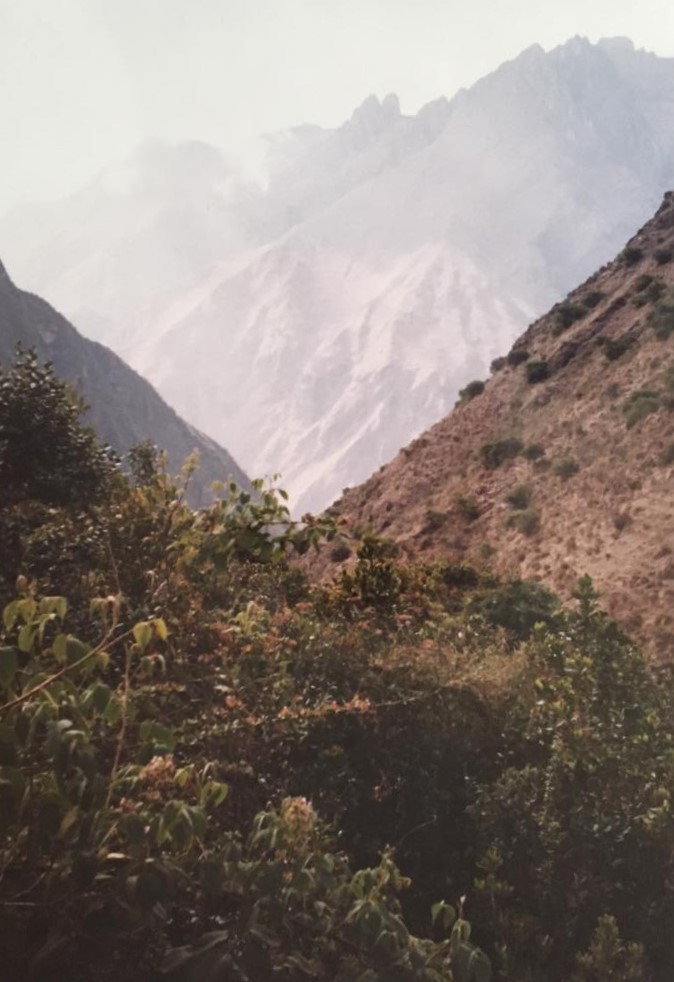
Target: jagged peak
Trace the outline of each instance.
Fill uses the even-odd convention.
[[[382,101],[374,94],[369,95],[353,113],[348,123],[374,130],[379,130],[385,125],[399,118],[401,114],[399,99],[395,93],[389,93]]]
[[[597,47],[612,53],[632,53],[636,50],[633,42],[630,38],[622,36],[600,38],[597,43]]]

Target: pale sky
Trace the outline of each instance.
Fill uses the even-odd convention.
[[[674,0],[513,0],[0,0],[0,132],[2,136],[0,211],[19,201],[49,198],[73,191],[102,167],[127,155],[144,138],[198,138],[236,151],[259,134],[306,122],[337,125],[368,95],[397,92],[404,112],[414,112],[424,103],[468,85],[536,41],[548,49],[579,33],[590,38],[625,35],[637,45],[665,56],[674,56]]]

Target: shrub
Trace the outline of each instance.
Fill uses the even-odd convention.
[[[539,383],[545,380],[549,377],[549,366],[547,361],[543,360],[535,360],[527,363],[526,368],[526,377],[529,384],[534,384]]]
[[[597,306],[605,297],[605,292],[598,290],[594,290],[589,292],[582,298],[582,302],[586,308],[591,309]]]
[[[427,509],[425,516],[424,529],[427,531],[435,531],[442,527],[446,522],[448,517],[447,513],[431,509]]]
[[[662,465],[667,466],[671,465],[674,461],[674,443],[670,443],[665,449],[662,453],[660,460]]]
[[[553,470],[554,474],[560,477],[564,480],[567,480],[578,472],[580,468],[576,460],[572,458],[564,458],[555,463]]]
[[[664,387],[667,392],[674,393],[674,361],[667,366],[665,370],[663,379],[664,383]]]
[[[554,311],[553,330],[553,334],[556,336],[564,332],[577,321],[585,316],[587,311],[586,307],[568,302],[564,302],[556,307]]]
[[[469,611],[479,612],[493,627],[505,629],[514,641],[524,641],[530,636],[535,624],[542,623],[551,626],[559,609],[559,601],[551,591],[535,582],[526,580],[515,580],[509,583],[497,586],[487,591],[483,596],[474,598],[469,605]]]
[[[114,469],[112,452],[99,444],[93,431],[82,423],[83,405],[76,393],[64,382],[54,376],[50,364],[41,364],[34,352],[19,349],[13,366],[8,369],[0,368],[0,506],[10,506],[24,500],[36,500],[48,505],[90,505],[101,499],[109,489]]]
[[[628,429],[631,428],[646,417],[661,408],[661,397],[659,392],[655,390],[641,389],[635,391],[630,394],[623,404],[622,409]]]
[[[671,249],[661,249],[654,250],[654,257],[659,265],[665,265],[671,262],[674,254]]]
[[[484,381],[478,380],[474,380],[467,384],[459,393],[459,402],[467,402],[480,395],[484,392],[485,385]]]
[[[640,248],[632,246],[627,246],[623,251],[620,258],[626,266],[632,266],[639,262],[643,257],[643,252]]]
[[[514,509],[526,509],[530,504],[532,497],[532,489],[527,485],[522,484],[514,486],[507,494],[506,499],[507,503]]]
[[[503,355],[492,360],[490,367],[491,374],[496,374],[506,367],[507,363],[507,358]]]
[[[634,285],[636,292],[640,292],[646,289],[653,282],[654,278],[651,274],[641,274],[636,278]]]
[[[529,537],[534,535],[540,529],[540,517],[538,512],[532,508],[525,508],[525,509],[513,511],[506,520],[506,528],[515,529],[521,533]]]
[[[524,447],[523,442],[518,438],[514,437],[510,437],[482,445],[479,452],[483,464],[487,469],[494,470],[501,466],[506,460],[515,458],[520,454]]]
[[[603,348],[605,357],[610,361],[616,360],[622,356],[628,349],[633,341],[628,336],[623,336],[615,339],[609,338],[604,338]]]
[[[330,555],[331,560],[337,563],[342,562],[349,558],[351,554],[351,549],[345,541],[336,543],[331,550]]]
[[[509,366],[515,367],[525,362],[530,358],[530,354],[526,349],[514,347],[507,355],[506,360]]]
[[[634,306],[638,307],[642,307],[649,303],[654,303],[658,301],[665,292],[666,287],[663,281],[649,276],[638,277],[637,283],[648,281],[644,287],[634,296],[632,301]]]
[[[463,563],[445,563],[440,568],[440,575],[444,585],[453,589],[460,589],[465,590],[477,586],[480,580],[479,573],[471,565]]]
[[[670,289],[666,295],[656,303],[649,315],[649,323],[658,339],[663,340],[667,340],[674,330],[674,289]]]
[[[534,462],[541,459],[545,456],[545,448],[540,444],[532,444],[525,447],[525,448],[522,454],[527,460]]]
[[[462,494],[457,494],[454,498],[454,504],[456,509],[463,518],[469,522],[475,521],[479,516],[480,512],[477,500],[474,495],[470,494],[466,495]]]

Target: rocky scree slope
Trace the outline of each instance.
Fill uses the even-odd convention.
[[[579,576],[589,572],[602,594],[606,608],[658,658],[670,657],[674,610],[674,195],[670,191],[654,218],[630,241],[620,255],[528,328],[505,357],[495,360],[491,379],[468,386],[455,409],[363,484],[346,492],[329,510],[351,532],[373,531],[396,541],[406,557],[490,563],[503,574],[542,581],[567,598]],[[333,569],[339,551],[323,551],[315,569]]]
[[[210,485],[217,480],[225,480],[230,476],[243,485],[248,486],[248,479],[227,451],[183,420],[170,408],[151,386],[116,355],[102,345],[82,337],[72,325],[45,301],[16,287],[0,262],[0,361],[6,365],[13,361],[17,343],[26,348],[34,348],[39,357],[52,362],[57,375],[73,384],[88,406],[87,421],[95,428],[101,439],[123,454],[136,444],[149,440],[168,452],[169,467],[176,471],[193,450],[199,450],[200,465],[192,480],[188,494],[195,507],[211,500]]]

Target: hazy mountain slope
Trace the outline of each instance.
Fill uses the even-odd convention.
[[[308,144],[304,158],[295,146],[292,162],[272,186],[280,200],[295,193],[294,212],[304,219],[275,243],[253,254],[241,267],[213,272],[192,301],[183,294],[179,316],[168,310],[144,322],[127,357],[198,424],[226,440],[253,471],[280,470],[300,508],[323,506],[341,485],[355,481],[452,406],[459,388],[522,330],[527,321],[609,257],[654,208],[674,171],[674,66],[617,40],[596,45],[577,39],[548,54],[535,47],[436,111],[434,126],[425,130],[400,115],[395,100],[367,104],[340,131],[296,134]],[[196,391],[184,389],[182,369],[186,351]],[[350,181],[357,169],[363,180]]]
[[[458,407],[361,486],[346,493],[330,511],[344,519],[348,528],[370,528],[396,540],[409,556],[488,559],[500,571],[545,581],[567,597],[580,574],[590,573],[612,613],[662,655],[671,649],[674,595],[674,283],[674,194],[668,194],[657,215],[629,243],[628,249],[527,330],[511,350],[529,361],[502,367],[487,384],[484,392]],[[495,467],[499,444],[514,438],[513,455]],[[540,362],[547,364],[549,377],[536,383],[528,380]],[[565,330],[562,325],[575,315],[579,318]],[[322,558],[323,569],[331,563],[327,552]],[[514,503],[507,498],[519,489]]]
[[[255,229],[254,193],[247,190],[233,164],[215,148],[202,143],[188,142],[173,146],[156,143],[143,145],[133,158],[109,168],[79,193],[55,203],[18,207],[0,219],[0,252],[6,257],[18,281],[51,299],[86,335],[120,350],[136,327],[139,308],[160,303],[168,295],[189,288],[212,262],[222,259],[231,249],[262,240]]]
[[[190,495],[196,505],[211,499],[208,489],[214,480],[224,480],[230,475],[244,485],[249,481],[230,455],[213,441],[182,420],[164,401],[151,386],[117,356],[102,345],[84,338],[44,300],[16,288],[0,263],[0,361],[7,364],[12,361],[17,342],[35,349],[40,357],[51,361],[57,374],[73,383],[89,406],[88,418],[102,439],[122,453],[135,444],[150,439],[168,452],[170,465],[176,470],[195,448],[200,452],[200,467],[194,477]]]
[[[189,419],[233,450],[250,473],[280,472],[298,510],[323,507],[343,486],[359,480],[452,406],[460,387],[485,368],[531,319],[612,255],[652,212],[674,177],[674,61],[635,50],[627,40],[613,39],[593,45],[579,37],[546,54],[536,45],[450,101],[439,99],[412,117],[402,115],[396,97],[368,98],[340,128],[300,127],[270,140],[268,187],[255,189],[242,183],[209,148],[155,149],[155,157],[136,167],[145,177],[113,200],[121,222],[108,244],[100,187],[89,189],[95,208],[80,199],[74,229],[80,253],[85,236],[94,237],[85,259],[59,267],[54,293],[81,326],[93,325]],[[51,271],[70,207],[65,203],[39,260]],[[27,256],[28,283],[35,284],[39,266]],[[10,226],[0,221],[0,243],[12,239]]]

